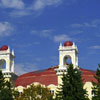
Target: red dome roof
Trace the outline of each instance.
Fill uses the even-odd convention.
[[[97,81],[94,76],[96,75],[96,72],[94,71],[84,69],[80,68],[80,69],[82,73],[82,78],[84,83],[87,82],[97,82]]]
[[[70,41],[66,41],[64,44],[64,46],[72,46],[74,44]]]
[[[54,67],[55,68],[51,68],[44,70],[36,71],[27,73],[22,75],[18,77],[15,83],[16,88],[17,86],[21,86],[26,87],[26,86],[31,84],[35,82],[39,82],[39,83],[47,86],[51,84],[53,84],[57,86],[58,84],[58,77],[54,69],[56,68]],[[82,75],[83,83],[88,82],[93,82],[91,81],[96,82],[98,81],[94,78],[94,75],[96,75],[94,71],[84,69],[80,68],[80,70],[82,73]]]
[[[39,83],[47,86],[51,84],[53,84],[57,86],[58,84],[58,83],[57,79],[58,81],[56,73],[54,70],[54,68],[48,68],[50,69],[36,71],[27,73],[22,75],[18,77],[15,83],[16,88],[17,86],[21,86],[26,87],[26,86],[31,84],[35,82],[39,82]]]
[[[3,51],[8,49],[8,47],[9,46],[5,45],[1,47],[0,50]]]

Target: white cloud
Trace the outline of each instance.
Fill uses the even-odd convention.
[[[6,22],[0,22],[0,37],[8,36],[11,35],[14,29],[12,25],[10,23]]]
[[[71,24],[71,27],[74,28],[79,28],[83,26],[82,24],[77,23],[75,24]]]
[[[86,22],[82,23],[81,24],[79,23],[71,24],[72,29],[73,28],[77,28],[88,27],[94,27],[94,28],[98,26],[96,25],[98,24],[94,23],[90,22],[92,23]]]
[[[13,8],[8,12],[11,17],[21,17],[29,15],[34,14],[35,17],[39,16],[46,7],[56,7],[64,2],[64,0],[31,0],[34,2],[31,4],[27,4],[24,2],[23,1],[25,0],[1,0],[0,3],[0,7],[5,8]],[[65,0],[66,2],[65,3],[69,5],[70,4],[74,3],[78,0]]]
[[[50,6],[56,6],[62,2],[62,0],[33,0],[33,4],[29,5],[26,6],[24,2],[21,0],[1,0],[0,3],[0,7],[5,8],[12,8],[10,12],[9,13],[10,16],[13,17],[21,17],[26,16],[32,14],[34,14],[36,16],[40,15],[41,13],[40,14],[41,10],[43,10],[45,7]]]
[[[9,8],[20,9],[24,9],[24,5],[25,6],[23,1],[21,0],[1,0],[0,5],[2,7]]]
[[[81,28],[86,27],[93,28],[97,28],[100,24],[100,19],[95,19],[97,20],[93,20],[89,22],[77,23],[76,23],[69,25],[73,28]]]
[[[64,42],[62,41],[72,40],[68,35],[64,34],[60,35],[54,36],[54,41],[57,42]]]
[[[21,17],[26,16],[32,14],[30,12],[24,9],[25,10],[15,10],[9,13],[10,16],[15,17]]]
[[[100,45],[93,45],[95,46],[91,46],[90,48],[95,49],[100,49]]]
[[[31,34],[34,35],[38,36],[42,38],[47,38],[54,41],[55,42],[62,42],[68,40],[72,40],[68,35],[64,34],[58,35],[54,35],[52,34],[54,30],[48,29],[43,29],[45,30],[36,31],[38,30],[33,30],[32,29]]]
[[[96,19],[92,21],[92,24],[97,24],[95,25],[100,24],[100,19]]]
[[[21,75],[22,74],[27,72],[24,70],[24,68],[25,66],[22,64],[16,64],[15,67],[15,72],[17,75]]]
[[[31,34],[35,35],[46,38],[50,38],[52,33],[52,30],[48,29],[43,29],[45,30],[36,31],[38,30],[32,30]]]
[[[69,34],[73,34],[74,35],[83,33],[83,31],[79,30],[73,30],[75,31],[70,31]]]
[[[32,9],[38,11],[36,10],[40,10],[46,7],[47,6],[56,6],[60,4],[61,4],[62,0],[35,0],[34,4],[32,5]]]
[[[21,64],[15,64],[15,73],[18,75],[24,74],[25,73],[34,71],[38,69],[36,64],[24,63],[25,64],[19,63]]]
[[[91,23],[85,22],[83,25],[83,26],[88,27],[92,27],[96,28],[97,26],[97,24],[95,23]]]

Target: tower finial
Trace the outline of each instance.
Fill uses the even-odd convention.
[[[62,43],[60,42],[59,50],[60,49],[62,48]]]
[[[75,46],[75,42],[73,42],[73,46]]]
[[[14,57],[14,50],[12,50],[12,54]]]
[[[62,46],[62,43],[60,41],[60,46]]]
[[[8,52],[10,52],[10,47],[8,45]]]

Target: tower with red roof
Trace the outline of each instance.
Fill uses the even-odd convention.
[[[6,80],[11,81],[12,77],[13,78],[17,76],[14,74],[14,60],[15,56],[14,55],[14,51],[12,50],[11,52],[10,49],[7,45],[5,45],[1,47],[0,50],[0,69],[2,70],[2,74],[3,73]],[[13,81],[13,80],[12,79],[12,81]]]
[[[63,46],[60,42],[59,51],[59,68],[55,71],[57,71],[57,74],[62,74],[60,73],[64,72],[65,69],[66,71],[66,67],[68,63],[67,60],[70,59],[72,64],[73,64],[74,68],[78,67],[78,50],[76,45],[74,45],[76,44],[71,42],[71,41],[66,41]]]
[[[73,64],[74,68],[78,68],[78,50],[76,45],[74,45],[76,44],[71,42],[71,41],[66,41],[63,46],[60,42],[59,51],[59,66],[56,70],[55,68],[56,73],[58,76],[58,84],[59,86],[62,82],[62,74],[66,72],[66,69],[68,65],[66,64],[68,64],[67,60],[70,59],[72,64]]]

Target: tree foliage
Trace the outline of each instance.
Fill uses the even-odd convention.
[[[62,83],[60,87],[60,89],[59,87],[56,95],[56,100],[89,100],[87,96],[86,90],[84,89],[83,88],[84,85],[81,78],[81,73],[77,68],[73,68],[73,66],[74,65],[70,64],[67,69],[66,71],[68,72],[65,74],[64,73],[62,79]]]
[[[12,92],[11,87],[11,83],[7,81],[6,82],[3,76],[1,69],[0,71],[0,100],[13,100]]]
[[[49,89],[44,87],[40,85],[35,85],[33,84],[31,85],[27,88],[23,90],[23,92],[17,100],[53,100],[53,95],[51,94]]]
[[[96,74],[95,76],[94,76],[97,81],[98,82],[93,82],[93,91],[94,97],[93,95],[92,100],[100,100],[100,63],[97,69]]]

